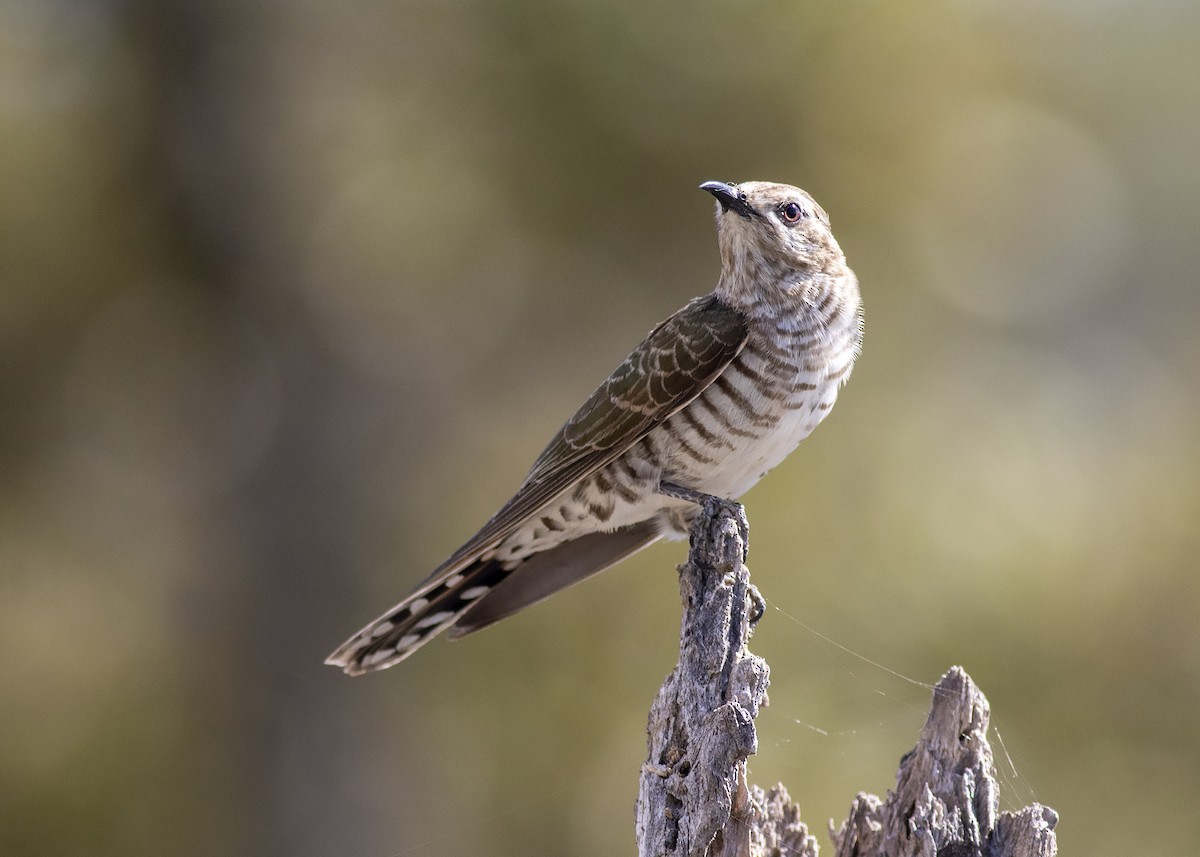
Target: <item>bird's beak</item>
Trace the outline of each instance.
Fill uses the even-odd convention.
[[[748,219],[759,215],[746,201],[745,194],[740,192],[735,185],[731,185],[720,181],[709,181],[700,185],[699,188],[712,194],[720,204],[723,212],[732,211],[742,217]]]

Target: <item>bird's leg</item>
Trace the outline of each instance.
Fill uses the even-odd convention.
[[[738,502],[700,491],[663,480],[658,484],[657,493],[694,503],[704,509],[710,517],[724,511],[735,521],[741,533],[744,541],[748,540],[748,524],[743,505]]]
[[[722,506],[729,506],[740,505],[732,501],[713,495],[665,481],[660,481],[657,493],[691,502],[703,507],[707,503],[712,502]]]

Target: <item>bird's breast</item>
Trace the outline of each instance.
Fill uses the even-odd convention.
[[[664,456],[664,476],[710,494],[731,498],[739,497],[796,448],[828,414],[854,358],[853,350],[813,341],[774,343],[759,347],[753,340],[707,389],[657,430],[668,454]]]

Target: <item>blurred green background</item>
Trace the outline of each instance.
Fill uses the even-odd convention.
[[[676,656],[679,543],[662,545],[520,617],[452,646],[439,641],[396,669],[353,681],[320,663],[330,649],[405,593],[507,498],[554,429],[658,319],[714,285],[718,263],[706,180],[772,179],[805,186],[824,206],[862,284],[868,315],[864,355],[832,418],[749,497],[752,572],[772,606],[753,643],[774,669],[751,781],[783,780],[820,836],[860,789],[884,794],[923,720],[929,692],[862,659],[924,682],[961,662],[992,700],[1004,808],[1039,800],[1059,810],[1063,854],[1187,854],[1200,834],[1200,335],[1200,5],[1181,2],[597,2],[593,0],[379,0],[375,2],[0,0],[0,742],[0,853],[7,855],[584,855],[633,853],[633,804],[649,703]]]

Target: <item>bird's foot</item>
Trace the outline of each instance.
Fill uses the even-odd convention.
[[[733,519],[744,542],[748,540],[748,524],[744,506],[739,502],[675,484],[664,480],[659,483],[656,493],[694,503],[702,508],[707,516],[714,519],[723,515]]]

